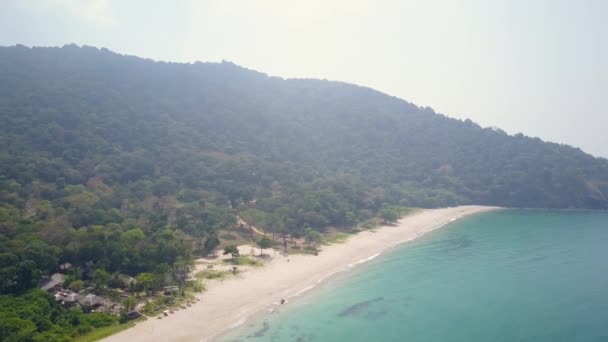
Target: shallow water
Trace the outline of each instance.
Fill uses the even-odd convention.
[[[480,214],[465,218],[390,251],[326,283],[305,296],[280,307],[279,311],[248,323],[223,339],[231,341],[608,341],[608,213],[596,212],[505,210]]]

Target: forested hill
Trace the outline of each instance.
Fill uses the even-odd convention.
[[[471,121],[459,121],[370,89],[337,82],[275,78],[228,63],[160,63],[87,47],[66,46],[62,48],[37,48],[13,47],[0,49],[0,97],[2,128],[2,190],[10,189],[9,183],[17,182],[22,187],[54,184],[56,189],[70,185],[122,187],[141,187],[142,183],[150,182],[157,195],[177,195],[181,192],[202,190],[225,195],[233,202],[269,197],[273,183],[284,190],[281,195],[296,195],[298,189],[320,181],[346,177],[383,192],[383,200],[417,206],[439,206],[470,202],[503,206],[565,208],[606,208],[608,204],[608,161],[594,158],[576,149],[518,135],[513,137],[494,129],[483,129]],[[134,194],[126,194],[121,200],[129,199]]]
[[[194,240],[216,236],[218,231],[232,228],[239,213],[266,229],[297,234],[306,228],[351,227],[374,216],[385,205],[432,207],[471,203],[515,207],[580,208],[608,208],[608,160],[595,158],[574,148],[479,126],[471,121],[458,121],[365,87],[320,80],[275,78],[228,63],[163,63],[114,53],[107,50],[72,45],[61,48],[28,48],[21,46],[0,48],[0,255],[0,269],[21,260],[33,260],[42,271],[51,271],[61,259],[114,271],[136,273],[162,262],[173,263]],[[27,245],[40,249],[28,256],[16,251]]]

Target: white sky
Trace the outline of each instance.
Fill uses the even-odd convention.
[[[608,44],[608,1],[514,0],[420,1],[312,0],[301,1],[271,0],[267,1],[227,0],[208,1],[94,0],[0,0],[0,45],[55,46],[72,43],[108,48],[117,52],[168,61],[219,61],[223,59],[276,76],[321,78],[345,81],[371,87],[457,118],[469,118],[484,126],[498,126],[511,133],[520,132],[546,140],[571,144],[595,155],[608,157]]]

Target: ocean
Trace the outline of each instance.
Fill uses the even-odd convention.
[[[222,338],[227,341],[516,341],[608,341],[608,212],[512,210],[500,210],[466,217],[413,241],[383,253],[378,257],[339,275],[271,313],[264,313]]]

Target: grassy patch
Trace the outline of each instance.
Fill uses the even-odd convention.
[[[96,341],[132,327],[138,322],[147,319],[144,317],[140,317],[140,318],[124,323],[99,328],[95,328],[88,333],[87,334],[75,337],[73,341],[78,342],[89,342]]]
[[[231,245],[235,245],[250,244],[251,242],[251,237],[247,234],[243,232],[236,230],[221,230],[217,233],[220,239],[220,244],[217,249],[220,251],[220,255],[224,247]]]
[[[232,258],[227,258],[222,261],[226,264],[228,264],[238,266],[248,266],[259,267],[263,266],[263,262],[260,261],[245,255],[241,255],[238,259],[238,263],[234,263]]]
[[[301,254],[314,255],[318,255],[320,251],[320,250],[313,246],[292,246],[288,248],[288,254]]]
[[[399,207],[399,210],[402,218],[406,216],[414,214],[419,212],[423,209],[418,208],[404,207]]]
[[[174,299],[171,297],[161,295],[146,304],[141,312],[148,316],[153,316],[158,314],[169,306],[174,304]]]
[[[189,303],[194,303],[196,298],[193,292],[198,292],[190,286],[186,286],[184,297],[178,296],[168,296],[160,295],[147,303],[144,307],[142,313],[149,317],[153,317],[159,315],[165,310],[173,310],[178,311],[181,307],[185,306]],[[196,281],[196,283],[201,285],[203,292],[204,290],[204,286],[201,281]]]
[[[350,234],[345,232],[335,231],[330,231],[330,232],[323,234],[322,239],[325,244],[332,244],[343,243],[352,235]]]
[[[361,223],[360,226],[361,227],[364,229],[371,230],[376,228],[381,225],[382,220],[378,218],[372,218]]]
[[[232,272],[228,271],[221,271],[210,269],[206,269],[208,270],[204,270],[197,272],[194,276],[198,279],[217,279],[221,280],[232,274]]]
[[[187,292],[200,293],[205,291],[207,289],[201,280],[192,280],[194,281],[190,281],[186,286],[186,290]]]

